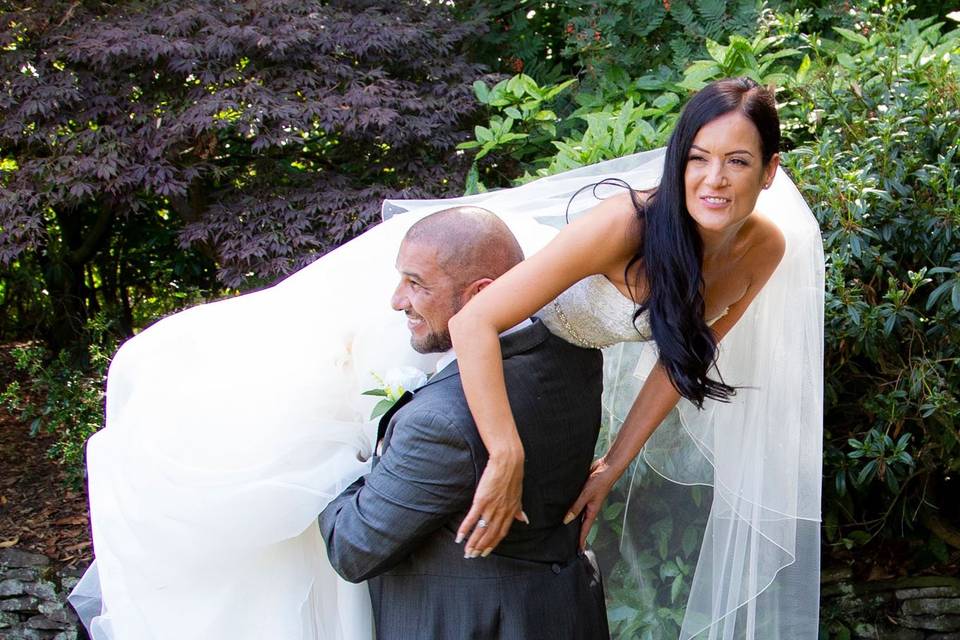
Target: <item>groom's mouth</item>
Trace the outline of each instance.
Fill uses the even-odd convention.
[[[418,316],[412,316],[408,314],[407,317],[407,321],[408,329],[413,330],[420,326],[423,322],[423,318]]]

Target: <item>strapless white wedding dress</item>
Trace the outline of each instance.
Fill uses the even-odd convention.
[[[436,358],[413,353],[402,315],[389,309],[389,297],[398,279],[393,266],[400,240],[413,221],[431,212],[460,203],[481,205],[504,217],[529,256],[555,235],[555,228],[534,220],[560,216],[572,192],[607,175],[621,177],[638,189],[657,183],[662,152],[657,151],[561,174],[514,189],[451,201],[386,202],[384,222],[269,289],[193,308],[160,321],[123,345],[109,370],[105,428],[92,437],[86,450],[95,563],[71,597],[94,640],[369,640],[373,633],[367,586],[344,583],[328,564],[315,519],[329,500],[366,471],[376,424],[368,419],[375,399],[361,393],[378,385],[375,379],[404,364],[431,372]],[[751,579],[735,592],[688,607],[692,633],[721,628],[731,612],[751,605],[784,567],[794,564],[791,531],[770,530],[766,523],[818,522],[819,514],[819,465],[812,465],[820,439],[807,437],[778,447],[770,462],[795,457],[786,497],[759,495],[751,481],[729,477],[737,518],[724,511],[725,522],[748,523],[727,534],[747,549],[732,560]],[[635,393],[651,350],[642,348],[624,357],[623,342],[650,346],[644,315],[633,325],[634,303],[601,275],[577,283],[538,314],[553,333],[583,346],[611,346],[617,363],[606,375],[610,419],[622,417],[620,395]],[[693,417],[679,429],[690,436],[675,450],[678,456],[698,455],[700,464],[721,481],[723,452],[702,446],[717,412],[712,409],[707,423]],[[746,529],[760,531],[790,558],[756,556],[762,537],[743,535]],[[760,631],[744,638],[812,638],[816,635]],[[788,438],[818,418],[814,406],[805,422],[781,430]],[[812,251],[807,219],[796,252]],[[706,567],[703,582],[708,587],[719,579]],[[584,197],[573,213],[596,203]],[[770,301],[776,320],[781,300]],[[752,443],[751,455],[768,456]]]

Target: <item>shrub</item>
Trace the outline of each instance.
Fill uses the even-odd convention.
[[[26,381],[11,381],[0,395],[0,405],[17,414],[22,422],[29,424],[30,435],[35,436],[41,432],[54,435],[54,441],[48,452],[49,457],[57,462],[74,484],[81,484],[84,473],[84,452],[86,442],[103,424],[106,373],[109,361],[117,346],[102,316],[87,322],[87,362],[79,365],[66,351],[53,356],[44,346],[35,343],[11,349],[15,368]]]
[[[854,14],[848,27],[835,27],[833,39],[810,39],[814,64],[809,82],[798,88],[794,98],[809,112],[806,142],[785,160],[822,226],[828,262],[826,305],[825,532],[829,541],[842,547],[860,546],[875,538],[892,539],[914,530],[916,561],[921,565],[947,561],[945,541],[960,547],[960,535],[947,523],[960,521],[949,478],[960,469],[960,254],[957,242],[960,220],[960,159],[957,155],[960,132],[960,29],[947,30],[933,19],[909,19],[900,5],[884,4]],[[924,542],[925,528],[938,534]]]
[[[763,14],[763,4],[755,0],[563,0],[552,2],[531,2],[523,0],[501,0],[493,2],[459,2],[461,14],[471,17],[481,16],[494,26],[481,38],[477,51],[482,61],[508,72],[525,72],[541,82],[553,82],[560,75],[577,75],[585,85],[592,87],[607,84],[611,75],[627,74],[634,78],[653,72],[673,77],[692,60],[705,54],[706,40],[722,41],[731,35],[753,35]]]

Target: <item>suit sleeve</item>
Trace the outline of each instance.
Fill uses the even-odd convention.
[[[469,508],[476,479],[474,462],[468,445],[456,426],[440,414],[420,411],[395,422],[389,444],[374,471],[356,482],[328,505],[319,516],[319,525],[326,544],[330,563],[342,577],[351,582],[359,582],[383,573],[411,553],[414,548],[452,516]]]

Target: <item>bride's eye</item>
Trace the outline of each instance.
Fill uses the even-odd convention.
[[[704,161],[705,159],[703,156],[699,155],[691,155],[688,159],[689,162],[696,161]]]

